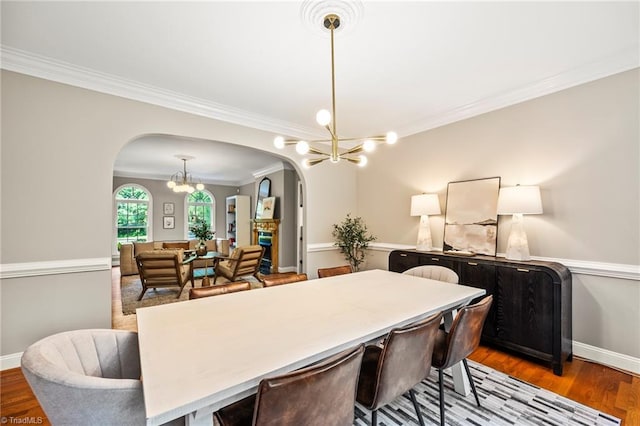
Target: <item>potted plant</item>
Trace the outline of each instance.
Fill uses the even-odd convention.
[[[200,242],[196,248],[196,254],[201,255],[199,256],[207,254],[207,249],[205,241],[212,239],[215,233],[211,231],[209,225],[204,220],[200,218],[196,218],[194,223],[189,229]]]
[[[369,234],[366,225],[361,217],[351,217],[349,213],[341,224],[333,224],[333,230],[332,234],[335,239],[335,246],[340,247],[340,252],[344,254],[345,258],[351,266],[354,272],[358,271],[360,266],[366,255],[366,250],[370,242],[377,238]]]

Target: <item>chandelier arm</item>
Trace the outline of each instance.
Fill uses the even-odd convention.
[[[314,159],[307,159],[306,162],[307,166],[310,167],[322,163],[320,162],[324,162],[327,158],[316,158]]]
[[[331,155],[318,149],[314,147],[310,146],[308,152],[313,154],[329,156]]]
[[[339,155],[346,155],[358,153],[363,151],[363,144],[360,144],[346,151]]]
[[[361,137],[347,138],[339,138],[338,141],[341,142],[349,142],[367,140],[371,140],[375,142],[383,142],[386,140],[386,136],[382,135],[382,136]]]
[[[340,158],[345,160],[351,163],[357,164],[361,164],[360,163],[361,160],[358,158],[346,157],[341,155]]]

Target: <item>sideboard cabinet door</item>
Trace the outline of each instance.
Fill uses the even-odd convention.
[[[496,298],[496,266],[492,264],[484,262],[480,262],[473,260],[462,260],[458,262],[457,269],[453,269],[458,273],[459,279],[459,283],[465,285],[485,289],[487,295],[494,295],[494,299]],[[497,338],[496,332],[497,328],[496,322],[497,314],[497,305],[494,300],[484,324],[483,333],[483,338]],[[474,303],[486,296],[483,296],[471,302]]]
[[[497,270],[497,278],[496,317],[495,322],[497,337],[507,346],[515,345],[521,350],[529,354],[548,361],[552,361],[553,342],[554,298],[553,283],[551,277],[544,272],[528,268],[500,266]]]
[[[416,253],[401,251],[396,250],[391,252],[389,256],[389,270],[396,272],[403,272],[407,270],[420,265],[420,255]]]

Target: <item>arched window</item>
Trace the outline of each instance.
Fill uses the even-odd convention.
[[[215,199],[211,192],[205,190],[193,192],[186,197],[186,214],[187,220],[185,233],[188,239],[194,239],[195,237],[190,229],[196,222],[198,220],[203,220],[208,224],[211,230],[215,233]]]
[[[148,190],[140,185],[132,184],[127,184],[118,188],[115,193],[114,211],[115,232],[116,238],[115,245],[133,241],[152,241],[151,231],[152,227],[151,202],[151,196]]]

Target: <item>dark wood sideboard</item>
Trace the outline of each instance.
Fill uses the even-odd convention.
[[[414,250],[393,250],[389,257],[389,271],[401,272],[419,265],[439,265],[452,269],[458,274],[460,284],[486,289],[487,294],[493,294],[494,300],[483,330],[482,342],[521,353],[551,363],[555,375],[562,375],[564,361],[572,359],[572,289],[571,274],[565,266],[555,262],[533,261],[513,261],[502,258],[476,255],[471,257],[435,252],[422,252]]]

